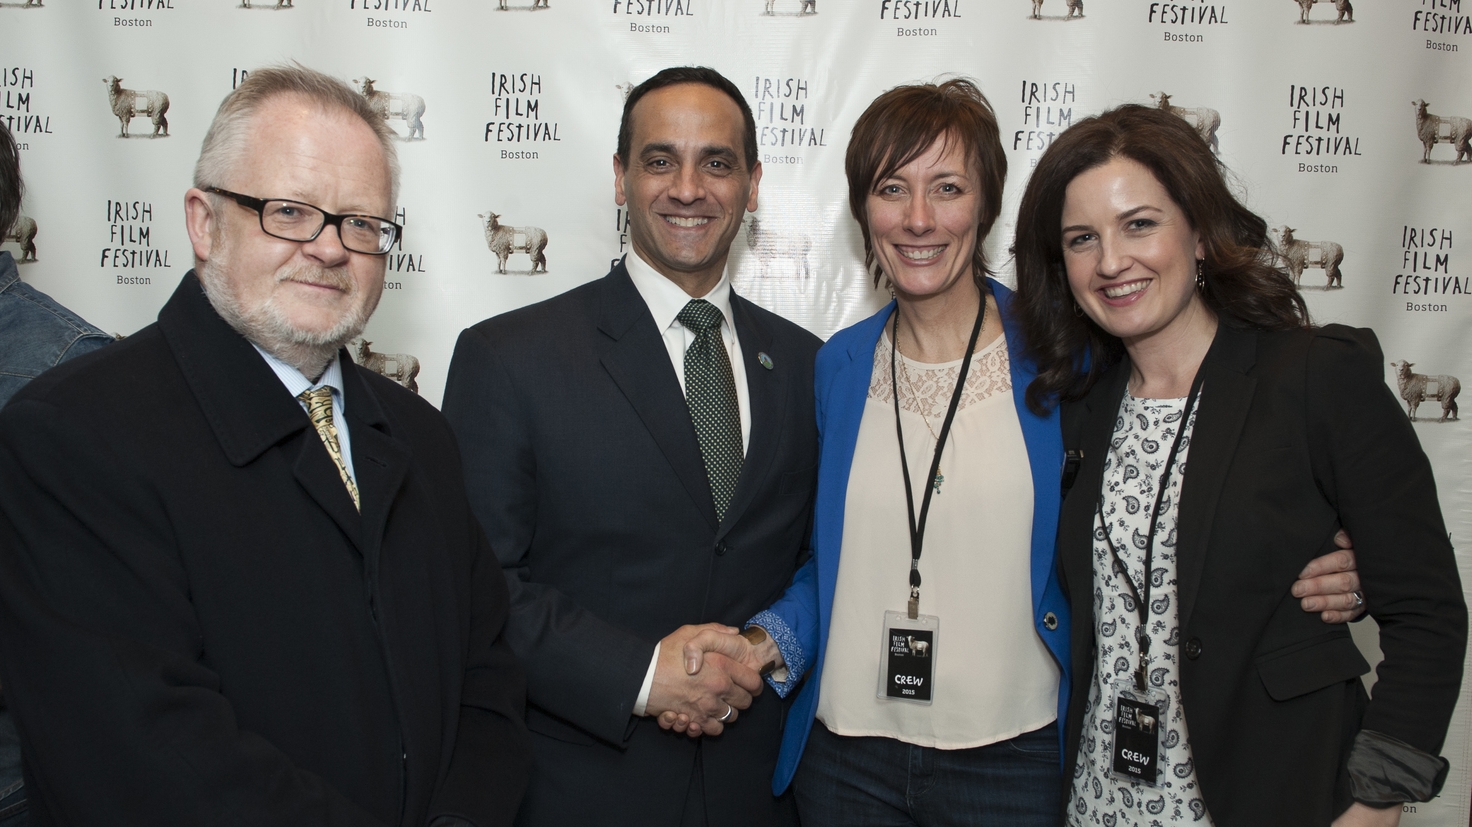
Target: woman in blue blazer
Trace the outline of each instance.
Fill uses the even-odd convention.
[[[687,660],[703,645],[777,670],[767,678],[784,698],[795,690],[772,788],[780,795],[792,784],[804,825],[933,824],[1051,825],[1058,821],[1061,789],[1059,722],[1070,706],[1069,603],[1060,589],[1055,547],[1065,457],[1057,409],[1038,415],[1023,398],[1036,373],[1013,321],[1011,290],[990,278],[981,244],[1000,211],[1006,163],[995,115],[977,88],[963,79],[891,89],[873,102],[856,124],[846,159],[851,207],[863,232],[868,263],[888,281],[896,299],[875,315],[835,335],[819,352],[815,369],[820,455],[811,557],[779,600],[748,622],[744,640],[712,631],[687,646]]]

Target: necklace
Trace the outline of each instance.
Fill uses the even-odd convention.
[[[924,411],[925,406],[919,398],[914,389],[905,362],[900,362],[899,366],[911,399],[916,402],[916,411],[920,414],[925,425],[932,438],[939,441]],[[896,340],[894,344],[895,350],[903,358],[903,353],[899,349],[898,338],[896,334]],[[938,493],[939,487],[939,481],[936,485]]]

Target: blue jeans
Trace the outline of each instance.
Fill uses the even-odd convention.
[[[1061,802],[1061,774],[1056,723],[996,744],[964,750],[945,750],[916,746],[884,737],[847,737],[834,734],[816,720],[794,779],[795,796],[803,827],[1014,827],[1054,827],[1059,823]]]

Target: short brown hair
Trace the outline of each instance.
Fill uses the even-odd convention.
[[[1128,104],[1078,122],[1058,136],[1040,158],[1020,203],[1013,254],[1016,262],[1017,292],[1013,306],[1028,350],[1038,366],[1038,377],[1027,389],[1028,406],[1041,413],[1057,401],[1081,397],[1103,371],[1121,357],[1122,343],[1075,310],[1063,259],[1062,218],[1067,186],[1079,175],[1121,156],[1147,167],[1200,236],[1205,249],[1203,301],[1215,312],[1248,327],[1270,331],[1310,326],[1306,305],[1288,275],[1282,270],[1265,221],[1241,203],[1229,189],[1225,168],[1199,133],[1179,116],[1154,108]]]
[[[973,276],[980,278],[989,272],[982,243],[1000,213],[1007,168],[998,122],[992,107],[974,83],[961,77],[937,84],[928,83],[899,86],[879,95],[859,118],[854,127],[845,158],[851,212],[861,228],[864,243],[866,266],[875,271],[876,285],[882,274],[876,265],[867,217],[867,199],[876,184],[925,153],[939,139],[958,142],[978,179],[982,205],[973,260]]]

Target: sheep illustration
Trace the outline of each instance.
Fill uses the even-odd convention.
[[[20,262],[37,261],[36,247],[34,243],[34,239],[37,233],[37,225],[34,219],[24,214],[20,214],[8,233],[2,238],[0,238],[0,242],[14,242],[20,245],[22,252]]]
[[[1071,19],[1076,16],[1082,19],[1083,15],[1083,4],[1082,0],[1067,0],[1067,15],[1065,19]],[[1031,19],[1042,20],[1041,11],[1044,0],[1032,0],[1032,10]]]
[[[1308,241],[1295,238],[1293,228],[1285,226],[1279,229],[1281,254],[1297,286],[1305,268],[1318,268],[1324,270],[1327,279],[1325,290],[1343,286],[1340,268],[1344,255],[1342,245],[1332,241]]]
[[[1300,8],[1300,24],[1308,24],[1310,13],[1315,3],[1333,3],[1337,12],[1336,25],[1344,21],[1353,22],[1353,7],[1350,0],[1296,0]]]
[[[801,8],[798,15],[816,14],[815,4],[817,0],[801,0]],[[776,13],[775,9],[777,0],[765,0],[765,7],[764,14],[768,16],[774,16]]]
[[[505,274],[507,258],[514,252],[526,252],[532,260],[532,268],[528,273],[547,272],[547,266],[544,254],[548,241],[545,231],[536,227],[509,227],[499,223],[500,216],[492,212],[477,215],[484,220],[486,241],[489,249],[495,254],[498,260],[497,274]]]
[[[1408,406],[1408,416],[1411,421],[1417,421],[1416,412],[1420,403],[1427,400],[1441,401],[1442,413],[1438,422],[1445,422],[1449,419],[1459,420],[1456,398],[1460,392],[1460,382],[1456,377],[1447,375],[1424,375],[1411,372],[1414,363],[1401,361],[1389,363],[1396,372],[1400,395]]]
[[[796,262],[801,278],[806,279],[811,275],[809,260],[812,244],[811,239],[806,235],[788,235],[774,232],[763,226],[759,218],[754,215],[747,221],[746,236],[748,247],[760,262],[761,273],[764,277],[768,275],[771,263],[775,259],[788,260]]]
[[[293,0],[276,0],[274,8],[276,9],[289,8],[294,8]],[[253,7],[250,0],[242,0],[241,7],[249,9]]]
[[[371,350],[371,343],[360,336],[349,341],[347,347],[350,357],[354,363],[386,378],[413,392],[418,393],[416,378],[420,370],[419,360],[412,355],[395,353],[379,353]]]
[[[122,79],[115,76],[102,79],[109,87],[108,92],[111,109],[120,121],[120,137],[129,137],[129,124],[132,118],[141,115],[149,117],[155,129],[151,137],[158,137],[161,130],[166,138],[168,134],[168,123],[166,115],[170,105],[168,97],[164,92],[148,90],[139,92],[121,87]]]
[[[540,8],[548,8],[548,0],[534,0],[533,5],[527,8],[534,10]],[[498,0],[498,10],[504,11],[508,10],[507,0]]]
[[[1221,120],[1220,115],[1216,110],[1204,107],[1183,108],[1172,105],[1168,93],[1162,92],[1157,95],[1151,94],[1151,98],[1157,101],[1157,108],[1175,114],[1193,126],[1215,153],[1219,150],[1219,141],[1217,135]]]
[[[392,93],[374,89],[376,80],[366,77],[356,78],[352,82],[359,84],[361,92],[375,112],[385,121],[396,119],[403,120],[409,129],[405,140],[424,139],[424,129],[422,118],[426,108],[423,98],[414,93]]]
[[[916,657],[928,657],[929,642],[923,640],[919,640],[912,636],[907,636],[906,641],[911,654]]]
[[[1423,100],[1412,101],[1416,111],[1416,126],[1418,135],[1424,147],[1422,163],[1430,163],[1430,155],[1435,143],[1451,143],[1456,151],[1455,163],[1459,164],[1464,160],[1472,160],[1472,119],[1456,116],[1440,116],[1428,112],[1428,103]]]

